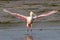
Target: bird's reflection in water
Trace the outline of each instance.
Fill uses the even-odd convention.
[[[29,40],[33,40],[33,39],[32,35],[28,34],[27,33],[26,39]]]

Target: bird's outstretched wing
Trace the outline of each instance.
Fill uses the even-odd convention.
[[[33,17],[34,19],[46,16],[48,16],[57,12],[58,11],[55,10],[51,11],[47,13],[46,13]]]
[[[5,9],[3,9],[3,11],[8,13],[18,18],[18,19],[27,20],[27,17],[23,15],[15,13],[12,13],[12,12]]]

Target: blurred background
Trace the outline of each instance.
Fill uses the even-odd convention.
[[[0,22],[18,22],[22,21],[15,18],[15,17],[7,13],[3,12],[3,9],[6,9],[10,11],[15,13],[19,13],[24,15],[29,16],[29,12],[32,11],[37,15],[47,12],[51,11],[52,10],[58,10],[59,12],[55,14],[45,17],[39,18],[41,19],[36,21],[60,21],[60,0],[0,0]]]

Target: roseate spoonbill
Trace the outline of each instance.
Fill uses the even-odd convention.
[[[12,13],[12,12],[5,9],[3,9],[3,11],[9,13],[14,16],[18,18],[19,19],[21,19],[27,21],[27,25],[26,25],[28,30],[29,28],[32,32],[32,26],[33,20],[41,17],[48,16],[57,12],[57,10],[50,11],[50,12],[39,15],[38,16],[33,13],[31,10],[30,15],[31,16],[27,16],[29,17],[19,14],[15,13]],[[33,17],[33,15],[34,15],[34,16]]]

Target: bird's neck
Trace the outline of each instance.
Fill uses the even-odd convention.
[[[33,14],[30,14],[31,19],[33,16]]]
[[[33,17],[33,12],[31,10],[30,15],[30,17]]]

